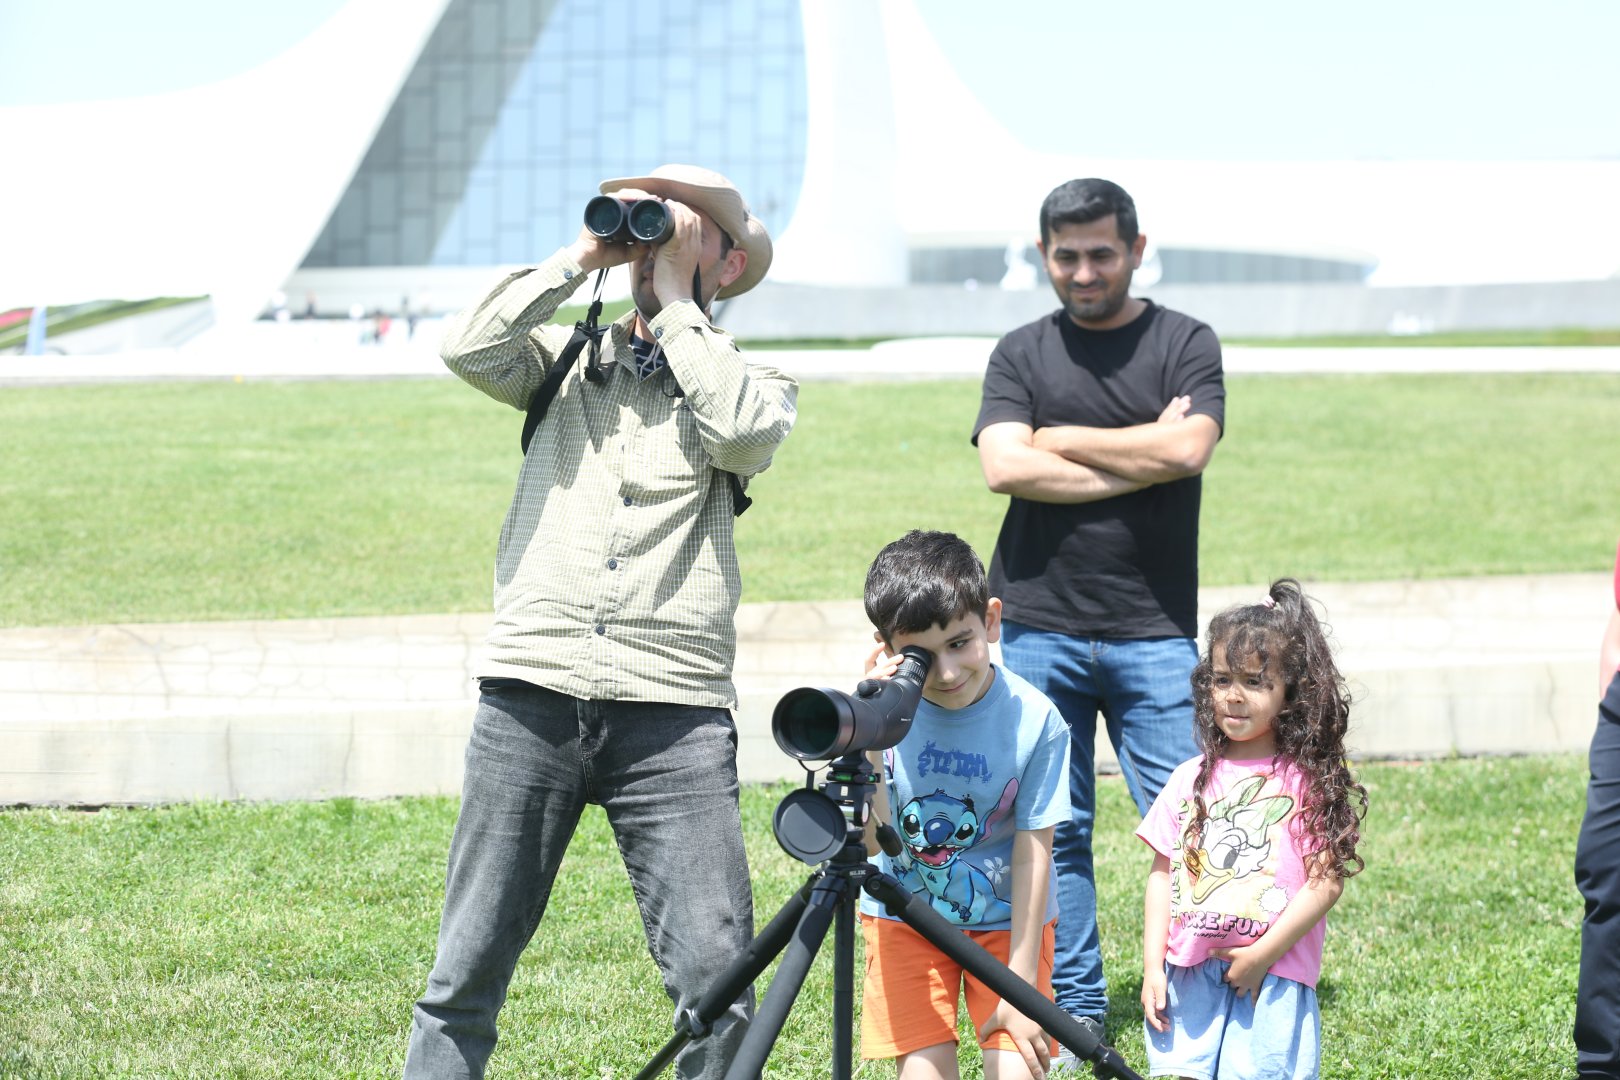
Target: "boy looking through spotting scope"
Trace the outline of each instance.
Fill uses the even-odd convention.
[[[999,639],[1000,600],[990,597],[982,563],[969,545],[950,533],[913,531],[882,549],[865,578],[865,606],[879,644],[869,657],[867,678],[891,678],[906,646],[926,648],[935,656],[910,730],[895,747],[870,755],[885,777],[875,792],[866,848],[881,868],[1050,999],[1054,927],[1057,911],[1051,856],[1054,825],[1068,817],[1068,728],[1048,698],[1020,678],[991,662],[988,647]],[[896,1059],[898,1080],[957,1077],[957,999],[963,996],[979,1036],[987,1080],[1046,1076],[1054,1046],[1039,1027],[868,895],[862,897],[861,912],[867,964],[863,991],[862,1056]],[[891,857],[877,846],[878,828],[887,824],[898,834],[900,854]]]

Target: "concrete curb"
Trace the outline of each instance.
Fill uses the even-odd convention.
[[[475,700],[473,673],[487,615],[0,629],[0,804],[140,804],[202,799],[275,800],[455,793],[460,787],[462,754]],[[1596,694],[1596,648],[1607,616],[1608,574],[1306,585],[1323,606],[1356,701],[1350,743],[1358,757],[1395,758],[1583,751],[1591,736]],[[777,749],[769,728],[770,711],[783,692],[805,684],[852,690],[872,636],[858,602],[745,605],[738,615],[739,769],[746,782],[803,778],[802,767]],[[1222,607],[1261,596],[1259,585],[1203,590],[1200,624]],[[1100,768],[1114,765],[1104,737],[1098,751]]]

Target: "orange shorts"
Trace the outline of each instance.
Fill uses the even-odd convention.
[[[862,1009],[862,1058],[891,1059],[941,1043],[958,1041],[957,1010],[959,996],[964,999],[975,1029],[990,1017],[1001,997],[902,921],[861,915],[866,962]],[[1051,983],[1055,921],[1047,923],[1043,930],[1036,988],[1050,1000],[1053,994]],[[1010,930],[977,931],[961,931],[1005,964],[1010,953]],[[1015,1044],[1000,1028],[980,1043],[983,1048],[1016,1052]],[[1048,1047],[1055,1054],[1058,1046],[1053,1040]]]

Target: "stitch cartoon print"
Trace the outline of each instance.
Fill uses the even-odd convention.
[[[1000,895],[989,873],[963,858],[972,847],[993,835],[1010,817],[1019,782],[1012,778],[1005,787],[995,809],[981,822],[971,796],[957,797],[940,790],[908,800],[897,816],[903,849],[896,863],[900,882],[913,892],[930,896],[933,909],[947,918],[965,925],[1010,919],[1011,903]],[[1006,877],[1004,864],[995,859],[989,868],[1000,879]]]

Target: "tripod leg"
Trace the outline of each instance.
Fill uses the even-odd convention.
[[[765,928],[749,944],[714,985],[700,998],[693,1009],[678,1022],[676,1033],[636,1076],[634,1080],[653,1080],[673,1061],[683,1047],[693,1039],[707,1035],[713,1022],[725,1013],[785,947],[803,916],[816,875],[812,874],[797,894],[789,899]]]
[[[726,1075],[726,1080],[754,1080],[761,1075],[766,1060],[801,988],[810,966],[839,905],[846,901],[846,879],[824,875],[811,891],[803,916],[785,949],[769,990],[760,1006]]]
[[[833,1065],[832,1080],[850,1080],[853,1070],[853,1015],[854,945],[856,897],[850,894],[840,903],[835,916]]]
[[[1130,1069],[1115,1049],[1109,1047],[984,949],[887,874],[872,874],[865,879],[865,890],[939,949],[973,974],[983,983],[1080,1056],[1092,1061],[1095,1075],[1123,1080],[1144,1080],[1139,1074]]]

